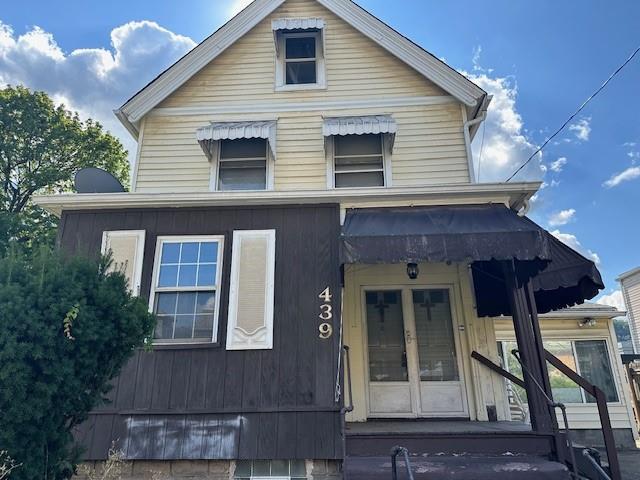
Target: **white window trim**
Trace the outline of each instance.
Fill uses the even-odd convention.
[[[237,230],[233,232],[232,255],[229,293],[226,350],[268,350],[273,349],[275,274],[275,254],[276,230]],[[234,342],[233,337],[234,330],[237,326],[237,311],[239,295],[238,291],[241,249],[240,245],[242,238],[252,236],[267,237],[268,241],[267,258],[267,267],[266,296],[264,318],[264,323],[267,333],[265,342],[259,344],[239,345]]]
[[[213,152],[210,159],[210,175],[209,190],[213,192],[222,191],[218,189],[218,183],[220,159],[221,148],[220,148],[222,140],[219,140],[212,142]],[[250,192],[272,191],[274,187],[275,160],[268,139],[265,139],[266,147],[266,185],[264,190],[239,190],[237,191]]]
[[[345,188],[376,189],[382,189],[392,187],[392,155],[391,142],[389,134],[380,134],[382,143],[383,177],[384,185],[380,186],[350,187],[345,187],[341,188],[335,186],[335,178],[336,174],[335,165],[335,145],[334,136],[329,136],[325,137],[325,151],[326,161],[327,183],[327,189],[341,190]]]
[[[129,286],[133,296],[139,296],[141,289],[141,283],[144,255],[146,232],[145,230],[117,230],[113,231],[103,231],[101,246],[101,254],[106,256],[107,250],[107,238],[115,236],[128,237],[128,236],[137,238],[136,255],[134,267],[133,284]]]
[[[279,30],[275,32],[276,38],[275,69],[276,67],[275,82],[275,92],[288,91],[327,89],[326,72],[326,53],[323,30],[320,30],[308,32],[288,32],[284,30]],[[315,36],[316,42],[316,83],[304,84],[286,84],[286,63],[285,59],[286,55],[286,38],[301,38]]]
[[[183,235],[179,236],[157,236],[153,268],[152,280],[149,297],[149,312],[154,313],[155,294],[159,292],[202,291],[215,291],[215,301],[213,325],[212,337],[210,341],[169,341],[154,338],[153,345],[192,345],[216,343],[218,340],[219,318],[222,272],[223,268],[224,236],[220,235]],[[214,287],[157,287],[159,276],[162,245],[166,243],[201,242],[204,241],[214,241],[218,242],[218,252],[216,268],[216,278]]]

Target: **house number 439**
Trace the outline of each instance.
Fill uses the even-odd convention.
[[[319,325],[319,337],[322,339],[327,339],[331,337],[333,333],[333,328],[330,322],[333,318],[332,305],[331,301],[332,297],[329,286],[319,294],[319,298],[324,301],[320,306],[320,311],[319,318],[324,322]]]

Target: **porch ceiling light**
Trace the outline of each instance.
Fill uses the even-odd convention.
[[[407,274],[410,279],[413,280],[417,279],[417,278],[419,274],[419,268],[417,263],[410,262],[412,263],[407,263]]]

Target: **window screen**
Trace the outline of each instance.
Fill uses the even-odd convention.
[[[267,140],[259,138],[250,138],[252,139],[221,140],[219,163],[218,180],[218,190],[265,190],[267,182]]]

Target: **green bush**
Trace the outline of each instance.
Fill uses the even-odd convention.
[[[58,252],[42,251],[30,257],[13,253],[0,259],[0,449],[5,451],[22,466],[11,473],[12,480],[48,479],[53,480],[68,478],[73,474],[81,452],[74,442],[71,431],[86,419],[89,411],[104,402],[110,383],[133,353],[151,334],[156,319],[148,311],[146,302],[130,295],[124,276],[118,273],[107,273],[108,260],[93,261],[81,258],[67,258]]]

